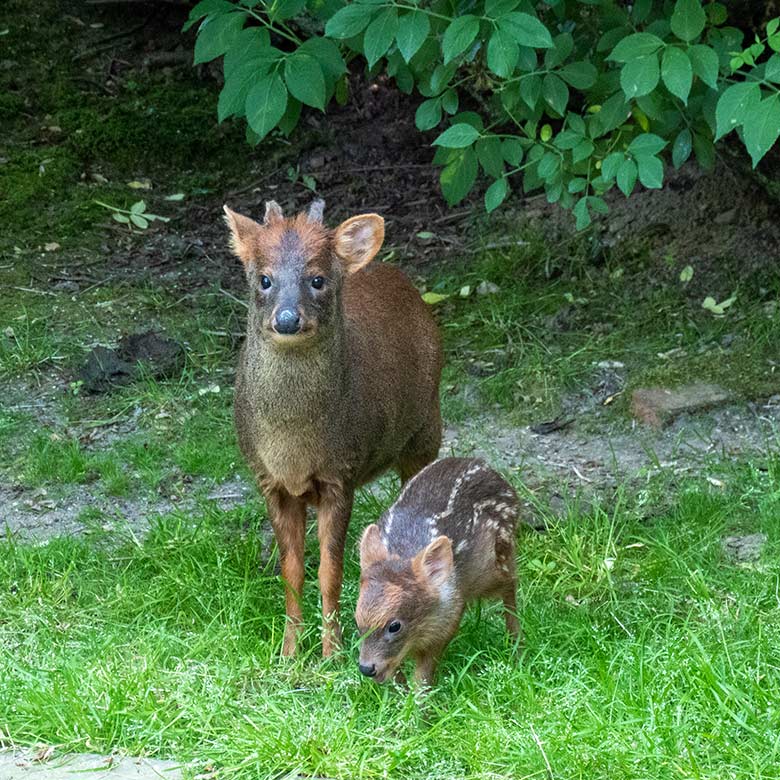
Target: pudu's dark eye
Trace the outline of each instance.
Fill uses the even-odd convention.
[[[260,281],[261,288],[265,290],[269,289],[272,285],[271,278],[266,275],[262,275]]]
[[[388,633],[393,634],[398,633],[401,629],[401,624],[399,620],[395,620],[390,622],[387,628]]]
[[[323,288],[325,283],[325,278],[321,276],[314,276],[311,281],[311,286],[315,289],[319,290]]]

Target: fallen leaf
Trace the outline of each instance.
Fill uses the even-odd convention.
[[[50,252],[56,251],[60,249],[60,244],[56,242],[47,242],[44,246],[45,251]]]
[[[431,304],[435,304],[445,300],[450,297],[449,295],[430,292],[427,292],[422,295],[422,300],[426,303]]]
[[[469,285],[465,285],[460,289],[459,293],[459,297],[465,298],[469,296],[471,292],[471,288]]]
[[[723,488],[726,484],[721,480],[713,477],[707,476],[706,478],[709,483],[714,486],[719,488]]]
[[[164,200],[169,201],[182,201],[185,197],[185,193],[178,192],[180,193],[176,193],[166,196],[165,196]]]
[[[140,189],[147,190],[151,189],[151,183],[149,180],[137,181],[139,180],[134,180],[127,183],[127,186],[132,189]]]
[[[416,234],[418,238],[425,240],[427,240],[431,239],[435,237],[435,234],[431,232],[427,231],[421,231]]]

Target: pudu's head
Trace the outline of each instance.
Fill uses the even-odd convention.
[[[454,585],[454,564],[451,540],[445,536],[439,536],[409,561],[389,554],[377,525],[373,523],[364,530],[360,546],[361,579],[359,597],[355,616],[358,629],[362,637],[359,660],[360,672],[380,683],[390,679],[409,654],[438,644],[452,617],[448,608],[452,600]]]
[[[375,213],[351,217],[334,230],[327,229],[321,221],[325,202],[316,199],[307,211],[286,219],[275,201],[266,202],[264,221],[260,223],[224,207],[226,221],[230,229],[232,250],[243,262],[250,289],[249,305],[250,309],[249,326],[262,338],[282,346],[297,346],[328,330],[338,318],[340,311],[340,292],[344,277],[366,266],[380,249],[384,238],[384,220]]]

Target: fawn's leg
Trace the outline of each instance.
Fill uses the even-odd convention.
[[[318,531],[320,550],[319,582],[321,592],[323,620],[322,653],[323,657],[328,657],[341,646],[341,631],[339,621],[339,606],[343,575],[343,561],[347,530],[353,503],[353,494],[352,490],[336,489],[329,489],[322,492],[318,512]]]
[[[438,662],[441,656],[442,649],[421,654],[415,657],[415,680],[418,685],[425,687],[432,687]]]
[[[522,638],[522,630],[517,616],[516,597],[516,582],[513,580],[507,583],[502,594],[504,609],[504,615],[507,632],[517,640]]]
[[[281,574],[285,585],[286,595],[286,611],[287,619],[282,650],[283,656],[291,656],[295,654],[298,634],[303,620],[301,602],[304,580],[304,559],[306,512],[305,502],[282,491],[271,491],[265,497],[280,556]]]

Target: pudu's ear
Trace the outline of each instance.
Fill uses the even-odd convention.
[[[246,266],[256,257],[257,237],[262,228],[256,221],[232,211],[227,205],[223,205],[225,220],[230,230],[231,236],[230,240],[232,251]]]
[[[384,239],[384,219],[377,214],[366,214],[353,217],[345,221],[335,230],[335,253],[345,262],[347,272],[352,273],[367,265],[380,249]]]
[[[434,588],[439,589],[446,583],[453,571],[454,561],[451,541],[448,537],[442,535],[433,540],[417,557],[415,566]]]
[[[364,531],[360,543],[360,561],[361,569],[364,569],[379,561],[386,559],[388,555],[387,549],[382,541],[379,527],[375,524],[370,524]]]
[[[282,209],[276,201],[266,201],[265,205],[264,224],[268,225],[275,221],[284,220]]]
[[[323,215],[325,204],[323,199],[317,198],[311,204],[307,212],[307,217],[309,221],[317,223],[323,223]]]

